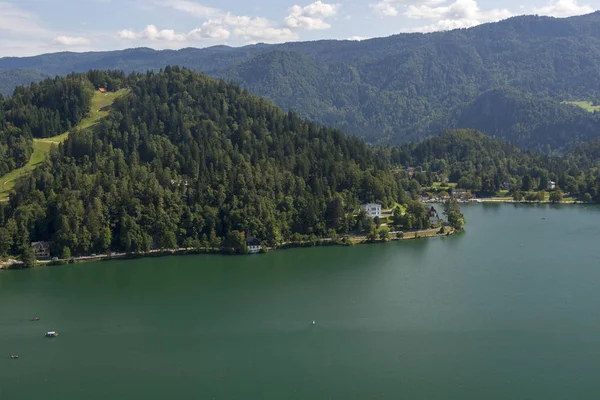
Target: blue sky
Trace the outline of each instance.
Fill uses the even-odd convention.
[[[330,39],[355,39],[386,36],[402,32],[425,32],[473,26],[482,23],[496,21],[516,15],[533,14],[564,17],[588,13],[600,8],[600,0],[461,0],[252,0],[0,0],[0,56],[22,56],[61,51],[111,50],[145,46],[157,49],[193,47],[204,47],[219,44],[235,46],[261,42],[272,43],[301,40]]]

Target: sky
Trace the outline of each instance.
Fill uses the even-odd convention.
[[[483,23],[496,21],[523,14],[532,14],[565,17],[590,13],[600,8],[600,0],[348,0],[254,0],[0,0],[0,56],[24,56],[63,51],[94,51],[144,47],[159,49],[176,49],[188,47],[205,47],[221,44],[236,46],[257,43],[275,43],[324,39],[341,39],[360,40],[406,32],[427,32],[474,26]]]

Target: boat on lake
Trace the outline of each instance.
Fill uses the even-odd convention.
[[[40,318],[39,317],[35,317],[30,321],[40,321]]]
[[[56,337],[58,336],[58,332],[52,331],[48,331],[50,332],[47,332],[45,336],[48,337]]]
[[[10,358],[13,359],[19,359],[19,356],[17,355],[11,355]]]

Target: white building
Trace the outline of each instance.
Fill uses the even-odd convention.
[[[436,209],[432,206],[427,211],[428,215],[430,219],[430,223],[432,226],[436,226],[439,224],[440,220]]]
[[[42,241],[38,242],[33,242],[31,243],[31,247],[33,250],[35,254],[36,258],[46,258],[50,257],[50,248],[51,242],[47,242]]]
[[[248,251],[250,254],[254,254],[259,253],[262,249],[260,242],[257,238],[250,236],[247,239],[247,243]]]
[[[548,190],[555,190],[556,188],[556,182],[552,181],[549,181],[547,186]]]
[[[382,208],[380,204],[372,203],[367,203],[369,204],[364,204],[360,206],[361,210],[365,210],[369,216],[369,217],[373,218],[377,217],[381,217],[382,212]]]

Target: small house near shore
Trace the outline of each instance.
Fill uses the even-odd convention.
[[[247,247],[250,254],[254,254],[259,253],[262,249],[262,247],[260,241],[255,237],[249,235],[246,240]]]
[[[381,217],[382,213],[382,207],[380,204],[374,203],[367,203],[369,204],[364,204],[360,206],[361,210],[364,210],[370,218]]]
[[[453,188],[452,195],[455,199],[467,199],[468,195],[468,191],[465,189],[454,189]]]
[[[428,214],[430,220],[430,224],[433,226],[437,226],[438,225],[440,221],[439,216],[436,209],[432,206],[427,210],[427,214]]]
[[[31,247],[33,250],[35,254],[36,258],[49,258],[50,256],[50,247],[51,243],[49,242],[39,241],[41,242],[33,242],[31,243]]]
[[[105,93],[107,92],[106,88],[100,88],[97,90],[101,93]]]

